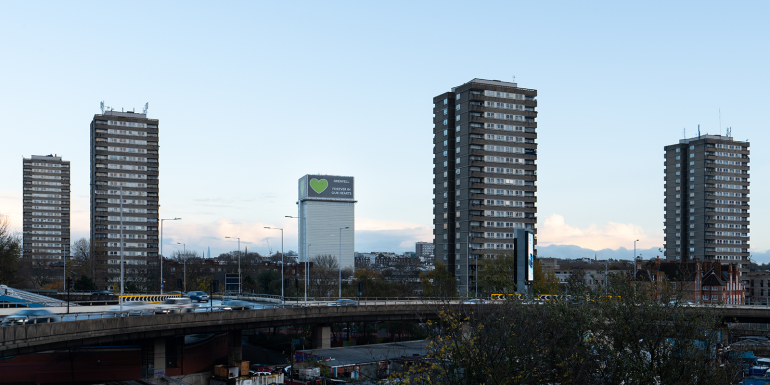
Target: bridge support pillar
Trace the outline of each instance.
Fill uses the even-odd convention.
[[[165,337],[163,338],[156,338],[152,340],[153,348],[153,373],[148,373],[148,377],[153,377],[155,373],[161,372],[165,374],[166,364],[166,345],[167,341]]]
[[[232,330],[227,332],[228,348],[228,365],[235,365],[233,361],[238,361],[242,360],[242,335],[241,330]]]
[[[331,348],[331,329],[330,325],[315,325],[312,330],[312,343],[313,349],[326,349]]]

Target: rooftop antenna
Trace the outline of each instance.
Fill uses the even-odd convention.
[[[731,137],[731,127],[727,127],[726,130],[726,135],[727,137]]]
[[[719,108],[719,127],[720,131],[719,132],[721,137],[721,134],[721,108]]]
[[[146,114],[147,114],[148,107],[148,103],[149,102],[145,103],[145,105],[143,109],[143,112],[141,113]]]
[[[686,139],[686,128],[683,128],[683,139]]]
[[[104,105],[104,101],[101,101],[100,103],[100,107],[102,115],[104,115],[105,106]]]
[[[511,82],[515,83],[515,76],[516,75],[512,76],[513,81]]]
[[[701,135],[700,130],[700,125],[698,125],[698,137],[699,139]]]

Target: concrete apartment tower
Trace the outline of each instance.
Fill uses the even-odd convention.
[[[665,157],[664,227],[665,231],[665,256],[668,261],[718,260],[737,264],[741,275],[746,275],[749,253],[749,142],[734,141],[732,137],[717,135],[704,135],[680,140],[679,143],[664,147]]]
[[[299,261],[302,262],[320,255],[330,255],[339,259],[341,268],[355,267],[354,249],[355,243],[355,220],[354,177],[327,175],[306,175],[299,179],[298,191],[299,195],[298,205],[299,215]]]
[[[53,155],[41,156],[34,155],[23,160],[23,258],[36,272],[54,280],[63,279],[63,270],[51,268],[53,264],[60,266],[70,255],[70,162],[62,160],[60,156]]]
[[[158,178],[159,172],[158,153],[159,149],[158,142],[159,123],[158,119],[148,119],[145,113],[108,111],[94,116],[90,127],[91,145],[91,239],[97,262],[96,283],[99,288],[120,288],[121,232],[121,215],[123,224],[123,255],[125,262],[125,284],[140,289],[159,290],[158,227]],[[121,214],[121,186],[123,198]]]
[[[535,232],[536,216],[537,143],[536,122],[537,91],[518,87],[516,83],[493,80],[474,79],[434,98],[434,238],[436,261],[445,265],[457,279],[460,293],[475,290],[475,260],[480,259],[514,251],[514,233],[517,229]]]
[[[425,257],[434,255],[435,249],[435,245],[431,242],[416,242],[415,247],[415,253],[417,257]]]

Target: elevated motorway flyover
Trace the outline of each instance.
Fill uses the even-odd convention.
[[[130,340],[159,339],[172,336],[227,332],[235,335],[232,340],[240,346],[240,331],[249,329],[298,325],[314,325],[314,346],[327,347],[330,343],[330,324],[348,322],[422,321],[437,318],[438,305],[413,301],[391,302],[384,304],[364,304],[357,306],[308,306],[236,311],[218,311],[109,318],[0,327],[0,357],[81,346],[105,344]]]

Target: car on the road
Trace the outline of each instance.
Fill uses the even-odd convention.
[[[226,299],[222,301],[221,310],[240,310],[253,309],[258,305],[252,302],[240,300]]]
[[[115,294],[108,290],[99,290],[91,293],[91,295],[113,295]]]
[[[144,313],[151,313],[155,311],[156,306],[153,304],[141,301],[131,301],[129,302],[124,302],[122,306],[122,311],[120,305],[113,306],[109,308],[109,312],[117,313],[124,312],[120,314],[131,315],[140,315]]]
[[[204,302],[208,302],[210,299],[209,295],[202,291],[192,291],[187,294],[191,301]]]
[[[339,299],[335,301],[328,304],[328,306],[356,306],[357,304],[358,303],[354,300],[350,299]]]
[[[175,297],[171,298],[168,298],[162,303],[155,305],[155,313],[158,314],[183,313],[187,313],[194,312],[195,306],[189,298],[184,298]]]
[[[44,309],[25,309],[5,317],[2,322],[2,326],[21,325],[43,323],[57,322],[61,319],[49,311]]]
[[[697,305],[693,302],[689,301],[683,301],[685,300],[679,301],[673,300],[668,303],[668,306],[676,307],[677,305],[685,307],[690,307],[695,306]]]

